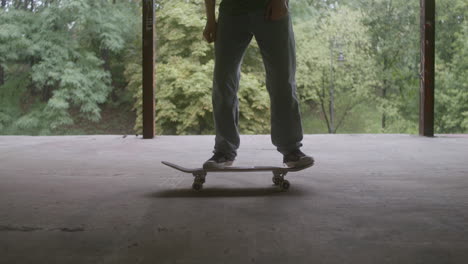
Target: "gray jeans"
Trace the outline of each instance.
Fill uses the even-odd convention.
[[[218,19],[217,35],[215,45],[215,65],[213,83],[212,99],[216,132],[214,152],[221,152],[231,157],[235,157],[240,144],[238,128],[239,113],[237,92],[239,87],[240,68],[245,51],[254,35],[260,49],[266,72],[266,86],[269,93],[271,105],[271,136],[272,142],[281,153],[285,154],[302,146],[303,133],[298,100],[296,94],[295,72],[296,68],[295,43],[291,20],[289,15],[275,21],[265,20],[263,10],[241,15],[231,15],[221,12]]]

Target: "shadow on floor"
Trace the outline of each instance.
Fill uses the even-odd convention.
[[[278,188],[275,187],[267,188],[213,188],[207,187],[200,191],[196,191],[192,189],[176,189],[164,190],[157,192],[149,193],[145,195],[145,197],[152,198],[177,198],[194,197],[192,198],[201,197],[247,197],[270,196],[301,196],[310,195],[310,193],[307,193],[300,189],[296,188],[292,188],[287,191],[282,191]]]

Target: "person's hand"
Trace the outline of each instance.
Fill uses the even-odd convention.
[[[216,37],[217,23],[214,21],[208,21],[206,24],[203,34],[203,35],[205,39],[208,43],[212,43],[212,42],[216,41]]]
[[[268,4],[266,11],[266,19],[274,21],[274,20],[278,20],[282,18],[288,14],[288,0],[271,0]]]

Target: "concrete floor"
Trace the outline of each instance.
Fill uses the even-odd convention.
[[[288,174],[292,189],[283,193],[271,184],[271,173],[209,174],[202,192],[191,191],[192,176],[162,165],[160,161],[165,160],[196,167],[209,157],[214,138],[210,136],[160,137],[148,141],[132,136],[0,137],[0,263],[158,263],[360,263],[468,263],[468,136],[426,138],[409,135],[307,135],[302,149],[316,158],[316,165],[304,171]],[[281,157],[270,143],[269,136],[243,136],[237,165],[265,165],[280,164]]]

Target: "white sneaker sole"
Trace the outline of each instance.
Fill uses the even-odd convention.
[[[226,167],[232,166],[233,162],[234,161],[229,161],[221,163],[217,163],[213,161],[208,161],[203,164],[203,169],[222,169]]]
[[[283,163],[289,168],[298,167],[302,167],[309,166],[314,164],[314,159],[311,157],[305,157],[299,160],[300,161],[295,161]]]

